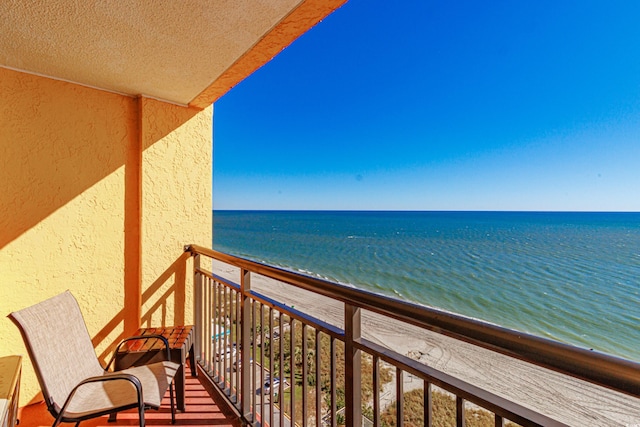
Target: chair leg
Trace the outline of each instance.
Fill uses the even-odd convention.
[[[139,423],[140,427],[145,427],[144,402],[141,402],[140,401],[138,411],[139,409]]]
[[[170,385],[170,394],[171,412],[172,424],[175,424],[175,411],[176,413],[175,405],[174,386],[174,385],[173,381]]]
[[[62,410],[55,419],[53,424],[52,427],[56,427],[61,423],[62,417]]]

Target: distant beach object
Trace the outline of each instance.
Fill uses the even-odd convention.
[[[216,341],[230,334],[230,330],[226,328],[221,327],[220,325],[215,324],[214,325],[212,321],[212,328],[213,332],[212,337],[212,341]]]
[[[223,359],[227,359],[231,357],[235,357],[236,353],[236,349],[235,345],[233,346],[227,346],[225,350],[219,353],[216,353],[216,361],[222,360]]]

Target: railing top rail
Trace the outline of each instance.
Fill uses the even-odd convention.
[[[395,299],[286,270],[252,261],[196,245],[185,246],[185,251],[206,256],[246,270],[272,278],[306,290],[442,334],[559,372],[640,398],[640,363],[631,361],[594,351],[584,349],[502,327],[448,312]]]

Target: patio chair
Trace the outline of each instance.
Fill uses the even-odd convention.
[[[134,408],[138,409],[140,426],[144,427],[144,411],[149,408],[159,409],[164,395],[169,387],[171,406],[172,422],[175,422],[175,407],[173,387],[173,379],[179,365],[169,361],[161,362],[114,372],[108,372],[111,362],[104,369],[98,360],[77,301],[70,292],[66,292],[30,307],[12,313],[8,316],[20,330],[34,368],[49,411],[55,418],[53,427],[62,422],[75,422],[77,426],[81,421]],[[169,349],[166,337],[155,336],[164,341],[168,354]]]

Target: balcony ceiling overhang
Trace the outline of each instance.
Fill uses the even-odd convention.
[[[12,1],[0,1],[0,66],[132,96],[146,96],[178,104],[204,108],[269,60],[298,37],[347,0],[163,0],[159,1],[129,0],[110,1],[90,0]]]

